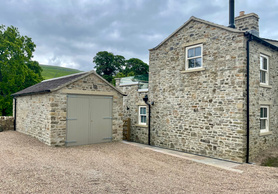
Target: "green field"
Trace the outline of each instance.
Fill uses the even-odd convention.
[[[64,76],[72,74],[81,72],[81,71],[74,69],[66,68],[57,66],[45,65],[39,65],[42,67],[43,71],[42,70],[42,75],[44,79],[48,79]]]

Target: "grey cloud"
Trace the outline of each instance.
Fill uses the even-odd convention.
[[[202,0],[198,1],[180,0],[86,0],[79,1],[73,0],[47,0],[43,1],[31,0],[0,0],[0,16],[2,23],[8,26],[11,25],[18,27],[21,34],[31,37],[37,46],[35,54],[35,60],[53,65],[60,65],[77,68],[81,70],[91,70],[93,67],[92,59],[98,51],[106,50],[115,54],[123,55],[127,59],[133,57],[139,58],[148,63],[148,49],[155,47],[157,45],[185,22],[193,15],[209,21],[224,25],[228,25],[228,1],[218,0]],[[255,1],[247,0],[245,1],[236,1],[236,16],[240,10],[244,10],[248,13],[253,12],[257,13],[260,17],[261,36],[269,38],[278,39],[277,34],[277,27],[272,23],[277,23],[275,20],[278,14],[275,8],[278,4],[277,0],[269,0],[267,4],[261,0]]]

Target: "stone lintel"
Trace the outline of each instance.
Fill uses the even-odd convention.
[[[202,43],[206,42],[206,39],[200,39],[195,41],[189,42],[188,42],[182,45],[182,47],[186,47],[195,45],[200,44],[204,44]]]
[[[116,96],[115,93],[111,92],[106,92],[96,91],[92,91],[78,90],[64,89],[60,92],[62,93],[69,94],[77,94],[90,95],[94,95],[109,96]]]
[[[143,102],[140,102],[135,104],[138,106],[147,106],[147,104]]]
[[[272,53],[265,51],[265,49],[260,48],[259,51],[261,54],[266,55],[269,57],[272,57]]]
[[[262,105],[273,105],[273,102],[269,101],[259,101],[259,104]]]

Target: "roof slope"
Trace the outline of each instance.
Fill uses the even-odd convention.
[[[12,94],[12,96],[28,95],[31,94],[42,93],[51,92],[51,90],[55,89],[61,85],[63,85],[82,76],[83,75],[88,73],[86,72],[82,72],[84,73],[73,74],[69,76],[63,76],[63,77],[46,80],[22,90],[16,93]]]
[[[272,43],[274,40],[267,39],[261,38],[247,31],[247,32],[244,33],[244,34],[250,41],[253,40],[257,41],[259,43],[272,49],[278,51],[278,46]]]
[[[278,41],[276,40],[269,39],[265,38],[261,38],[264,40],[276,46],[278,46]]]
[[[225,26],[213,23],[196,17],[192,16],[191,15],[190,19],[181,26],[169,36],[158,45],[155,47],[151,49],[149,49],[150,51],[158,49],[161,45],[162,45],[168,40],[181,30],[183,28],[187,25],[192,21],[196,21],[206,24],[219,28],[226,30],[231,32],[244,33],[244,32],[237,29],[232,28]]]
[[[104,79],[94,71],[89,71],[91,72],[84,72],[70,75],[52,79],[46,80],[22,90],[16,93],[12,94],[12,96],[20,96],[36,94],[41,93],[46,93],[58,90],[69,84],[70,84],[91,74],[94,74],[115,90],[121,94],[124,95],[126,95],[120,91],[120,90],[116,88]]]

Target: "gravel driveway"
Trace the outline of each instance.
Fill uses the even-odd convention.
[[[233,172],[179,158],[148,150],[118,142],[66,148],[64,147],[49,147],[41,143],[37,140],[31,137],[12,131],[0,133],[0,193],[225,193],[278,193],[278,169],[245,164],[238,167],[243,173]]]

